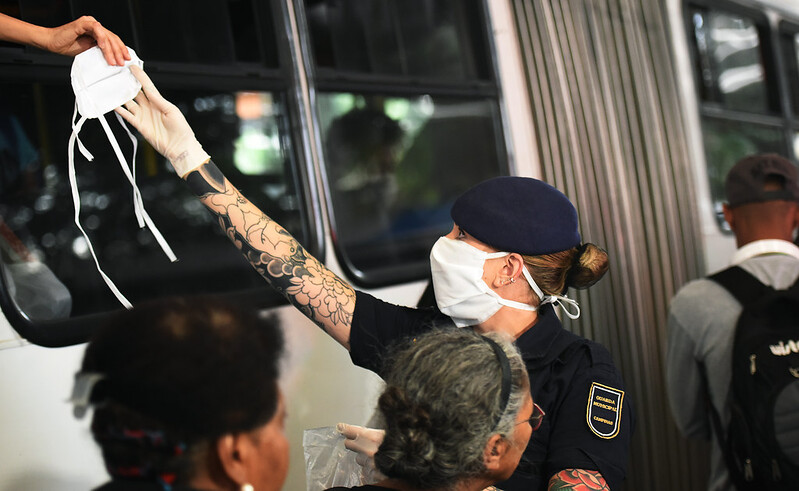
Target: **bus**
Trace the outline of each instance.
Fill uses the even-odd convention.
[[[55,26],[92,14],[136,51],[157,87],[182,110],[208,153],[232,182],[333,270],[357,287],[396,304],[417,305],[427,285],[429,247],[450,228],[449,208],[455,196],[477,182],[496,175],[537,176],[564,191],[579,209],[583,239],[606,247],[613,263],[605,279],[589,290],[575,293],[584,314],[577,320],[563,319],[566,328],[606,345],[622,373],[637,415],[625,489],[700,490],[706,486],[709,443],[684,440],[673,424],[663,383],[668,301],[683,283],[723,268],[736,245],[721,216],[724,174],[740,156],[772,150],[796,161],[799,156],[799,0],[201,0],[0,0],[0,12],[40,25]],[[88,490],[108,480],[86,419],[76,419],[67,398],[91,332],[122,306],[103,281],[94,260],[133,304],[165,295],[215,294],[275,314],[284,327],[288,347],[281,380],[289,413],[286,432],[292,442],[287,490],[306,490],[302,430],[345,422],[363,425],[373,415],[380,378],[353,365],[341,347],[276,294],[238,253],[162,157],[140,139],[135,157],[136,179],[145,208],[179,260],[169,262],[149,229],[138,228],[132,190],[98,121],[88,120],[78,136],[95,159],[74,153],[82,234],[76,224],[67,154],[76,104],[70,82],[71,59],[8,42],[0,45],[0,490]],[[126,155],[134,153],[131,139],[111,114],[105,116]]]

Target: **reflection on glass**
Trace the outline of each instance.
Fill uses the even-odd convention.
[[[131,302],[164,295],[227,292],[267,286],[221,231],[213,219],[161,156],[141,139],[137,159],[137,181],[148,213],[177,255],[178,262],[169,264],[149,230],[137,228],[131,189],[97,120],[88,120],[79,137],[96,159],[88,163],[77,151],[75,159],[81,204],[81,218],[104,270]],[[74,223],[72,199],[66,172],[67,144],[71,130],[69,119],[74,101],[69,85],[0,84],[0,247],[7,286],[13,281],[18,290],[33,281],[38,282],[40,292],[67,293],[72,307],[59,310],[56,317],[87,315],[121,308],[96,271],[86,243]],[[241,93],[203,90],[164,90],[164,95],[182,110],[204,147],[227,177],[250,199],[302,241],[306,241],[309,228],[304,218],[289,136],[284,95],[276,93],[256,92]],[[112,117],[108,120],[126,156],[133,154],[128,137]],[[33,320],[47,318],[39,310],[18,300],[20,309]],[[44,268],[30,266],[40,261]]]
[[[234,165],[244,175],[275,175],[279,177],[283,172],[283,165],[287,157],[285,151],[280,142],[280,132],[278,115],[274,113],[276,106],[273,102],[271,93],[242,92],[235,95],[236,114],[239,119],[240,134],[234,143],[235,148],[233,157]]]
[[[730,168],[740,159],[751,154],[772,152],[782,154],[784,147],[781,128],[747,123],[741,123],[722,120],[710,117],[703,117],[703,134],[708,170],[712,203],[718,223],[722,230],[729,231],[729,227],[723,218],[722,205],[725,201],[724,184],[726,176]]]
[[[692,17],[697,58],[702,86],[702,96],[704,100],[721,103],[727,109],[761,112],[769,110],[765,71],[760,52],[760,39],[757,27],[751,19],[741,16],[718,11],[695,10]]]
[[[333,209],[333,219],[339,252],[357,277],[392,268],[405,269],[400,275],[419,275],[410,266],[426,266],[429,249],[435,239],[451,228],[449,209],[454,199],[471,185],[502,172],[506,165],[497,146],[497,110],[495,101],[487,99],[459,99],[434,97],[427,95],[412,97],[392,97],[343,93],[322,93],[319,98],[318,106],[324,144],[326,173]]]
[[[453,80],[489,78],[489,66],[479,20],[481,16],[480,2],[472,0],[307,0],[305,4],[315,62],[317,66],[338,71],[397,76],[411,76]]]

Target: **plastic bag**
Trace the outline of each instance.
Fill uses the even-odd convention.
[[[322,491],[335,486],[353,487],[365,484],[361,465],[356,462],[356,453],[344,448],[344,436],[339,433],[334,426],[306,429],[303,434],[303,444],[306,469],[306,475],[307,491]]]

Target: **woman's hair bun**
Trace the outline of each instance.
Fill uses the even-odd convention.
[[[591,243],[584,243],[578,250],[573,263],[567,275],[566,286],[578,289],[584,289],[590,287],[602,278],[609,268],[609,258],[607,252],[601,248]]]

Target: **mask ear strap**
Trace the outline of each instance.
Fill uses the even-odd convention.
[[[137,186],[129,168],[128,167],[121,150],[104,116],[101,114],[98,118],[112,146],[123,171],[134,189],[134,206],[141,205],[140,212],[142,218],[151,231],[160,246],[169,259],[173,262],[177,260],[174,253],[143,207]],[[138,202],[136,197],[138,195]]]
[[[522,268],[523,275],[531,287],[538,297],[540,302],[539,306],[549,303],[558,304],[561,308],[567,317],[573,320],[578,318],[580,315],[580,309],[578,303],[574,300],[569,298],[564,295],[545,295],[538,285],[533,279],[526,266]],[[572,313],[567,309],[565,304],[572,306],[576,309],[576,313]]]
[[[100,266],[99,261],[93,247],[92,243],[80,222],[80,199],[77,185],[74,158],[74,148],[78,133],[85,122],[87,118],[82,116],[79,121],[73,126],[73,130],[69,140],[68,149],[68,174],[71,188],[74,207],[75,211],[74,218],[75,223],[85,239],[91,255],[101,276],[109,288],[119,301],[128,309],[132,308],[132,304],[127,299],[119,290],[110,278],[104,272]]]

